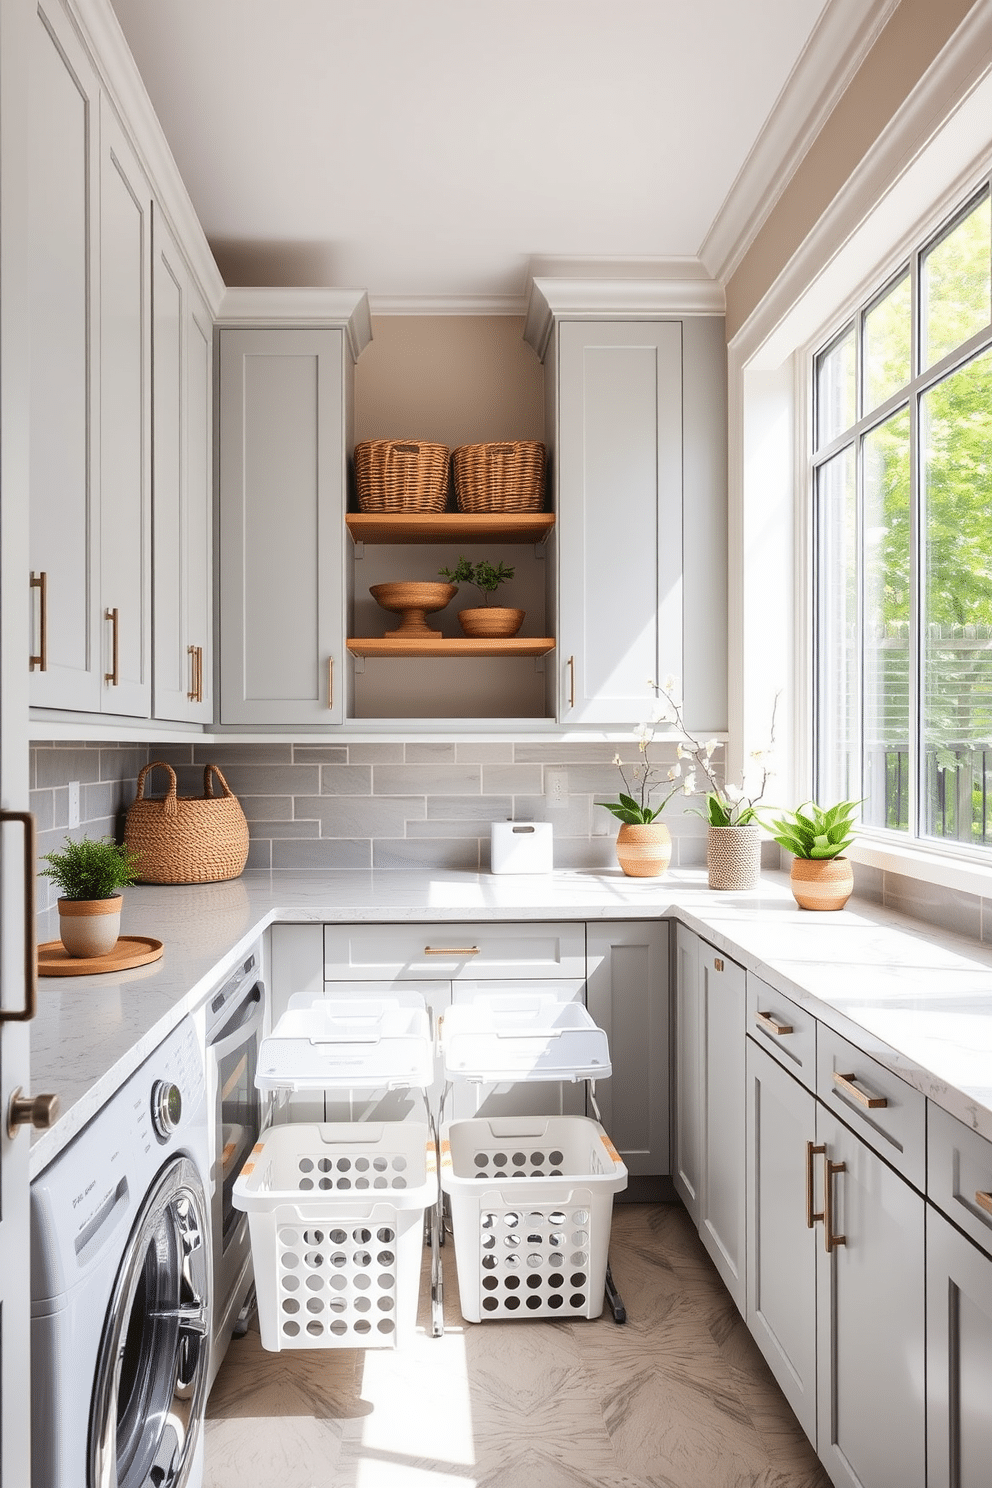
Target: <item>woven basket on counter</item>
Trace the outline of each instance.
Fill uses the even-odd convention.
[[[140,883],[187,884],[214,882],[238,877],[246,866],[249,842],[248,826],[241,807],[218,767],[209,763],[204,770],[204,797],[178,797],[176,773],[165,761],[148,763],[138,775],[136,799],[126,814],[125,843],[136,855]],[[145,778],[157,767],[166,770],[171,780],[165,798],[147,798],[144,794]],[[213,794],[213,775],[224,792],[219,797]]]
[[[436,512],[444,509],[447,497],[449,451],[447,446],[418,440],[373,440],[357,444],[354,451],[354,464],[359,507],[362,512]]]
[[[461,512],[526,512],[543,510],[544,503],[545,446],[531,440],[461,446],[453,451],[452,459],[457,506]]]

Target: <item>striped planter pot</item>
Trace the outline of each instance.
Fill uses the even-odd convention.
[[[671,860],[672,848],[670,832],[666,825],[655,822],[646,824],[622,824],[616,840],[617,859],[624,874],[628,876],[643,877],[661,876],[667,869]]]
[[[854,878],[852,864],[842,855],[831,859],[813,860],[793,858],[790,876],[792,891],[797,903],[801,908],[811,910],[838,910],[844,907],[854,889]]]

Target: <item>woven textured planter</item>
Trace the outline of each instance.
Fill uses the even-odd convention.
[[[187,884],[221,881],[238,877],[244,869],[249,847],[248,827],[242,808],[216,765],[208,764],[204,771],[204,794],[202,798],[178,798],[176,774],[165,762],[153,762],[142,768],[137,781],[137,796],[126,816],[125,843],[140,859],[136,865],[142,883]],[[166,769],[171,781],[165,799],[148,799],[143,795],[146,776],[156,768]],[[213,796],[213,775],[224,792],[220,797]]]
[[[708,829],[707,844],[708,885],[713,890],[749,890],[757,887],[760,873],[761,834],[757,825],[719,827],[710,825]]]
[[[512,637],[519,631],[524,619],[525,611],[513,608],[494,606],[485,606],[458,611],[458,619],[464,634],[470,637]]]
[[[854,884],[853,866],[844,856],[840,855],[834,858],[817,860],[793,858],[790,876],[792,891],[798,905],[807,910],[841,910],[853,892]]]
[[[667,869],[671,860],[672,848],[670,832],[667,826],[659,822],[644,824],[621,824],[616,843],[617,859],[624,874],[628,876],[641,877],[661,876]]]
[[[122,903],[122,894],[117,894],[104,899],[90,900],[76,900],[60,897],[57,902],[60,926],[60,938],[69,956],[77,958],[94,958],[108,954],[115,946],[119,937]]]

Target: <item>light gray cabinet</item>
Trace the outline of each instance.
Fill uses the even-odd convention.
[[[668,971],[669,927],[662,922],[588,923],[586,933],[587,980],[586,999],[589,1012],[608,1037],[613,1071],[612,1078],[597,1084],[595,1093],[604,1125],[632,1177],[658,1177],[670,1174],[669,1028],[670,1022]]]
[[[344,529],[346,453],[350,445],[350,357],[343,328],[302,329],[265,327],[224,329],[220,332],[220,582],[221,644],[220,719],[224,724],[323,726],[342,722],[345,715],[343,649],[345,634]]]
[[[30,546],[32,621],[30,701],[36,705],[148,717],[151,699],[151,589],[150,556],[151,189],[63,8],[42,3],[34,22],[30,121],[30,209],[32,346],[30,472]]]
[[[887,1488],[891,1484],[921,1485],[925,1483],[924,1382],[924,1221],[922,1197],[864,1141],[835,1116],[813,1092],[752,1039],[747,1039],[748,1324],[781,1388],[838,1488]],[[870,1080],[878,1068],[861,1055],[862,1070]],[[880,1127],[885,1125],[884,1107],[877,1107]]]
[[[744,968],[680,925],[677,934],[676,1052],[676,1154],[675,1185],[699,1228],[700,1237],[742,1314],[745,1309],[745,1147],[743,1117],[745,1102],[745,1042],[746,982]]]
[[[989,1480],[992,1452],[992,1388],[989,1381],[992,1356],[992,1258],[961,1235],[935,1208],[927,1205],[927,1488],[984,1488]]]
[[[559,550],[559,719],[568,723],[614,723],[636,721],[644,716],[647,679],[682,673],[682,323],[674,320],[650,322],[563,321],[558,327],[558,413],[556,455]]]
[[[213,716],[212,509],[212,320],[175,241],[157,210],[153,222],[153,445],[154,587],[153,626],[154,668],[154,717],[177,721],[210,722]]]

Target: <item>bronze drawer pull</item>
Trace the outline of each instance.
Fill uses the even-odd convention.
[[[859,1104],[866,1109],[879,1109],[887,1107],[889,1101],[883,1096],[870,1096],[855,1084],[856,1077],[855,1073],[843,1074],[834,1070],[832,1078],[834,1085],[850,1096]]]
[[[46,570],[37,573],[32,572],[30,578],[30,588],[39,590],[39,652],[29,656],[29,670],[47,671],[48,661],[47,657],[48,645],[47,631],[48,611],[47,593],[48,579]]]
[[[793,1033],[795,1028],[790,1024],[781,1022],[771,1014],[755,1011],[755,1022],[766,1032],[777,1037],[785,1036]]]
[[[446,948],[444,947],[438,948],[427,946],[424,949],[424,955],[447,956],[466,956],[480,954],[478,946],[465,947]]]
[[[118,607],[104,609],[105,619],[111,622],[112,632],[112,670],[104,674],[105,684],[113,686],[119,685],[119,612]]]
[[[992,1217],[992,1192],[977,1191],[975,1197],[977,1205]]]
[[[824,1219],[823,1211],[815,1211],[813,1206],[814,1176],[813,1170],[814,1162],[814,1156],[819,1155],[826,1156],[826,1145],[806,1141],[806,1203],[807,1227],[812,1230],[816,1222]]]
[[[838,1163],[826,1160],[824,1172],[824,1240],[826,1253],[830,1254],[834,1248],[846,1244],[846,1236],[833,1231],[833,1188],[832,1181],[835,1175],[846,1172],[846,1165],[843,1161]]]

